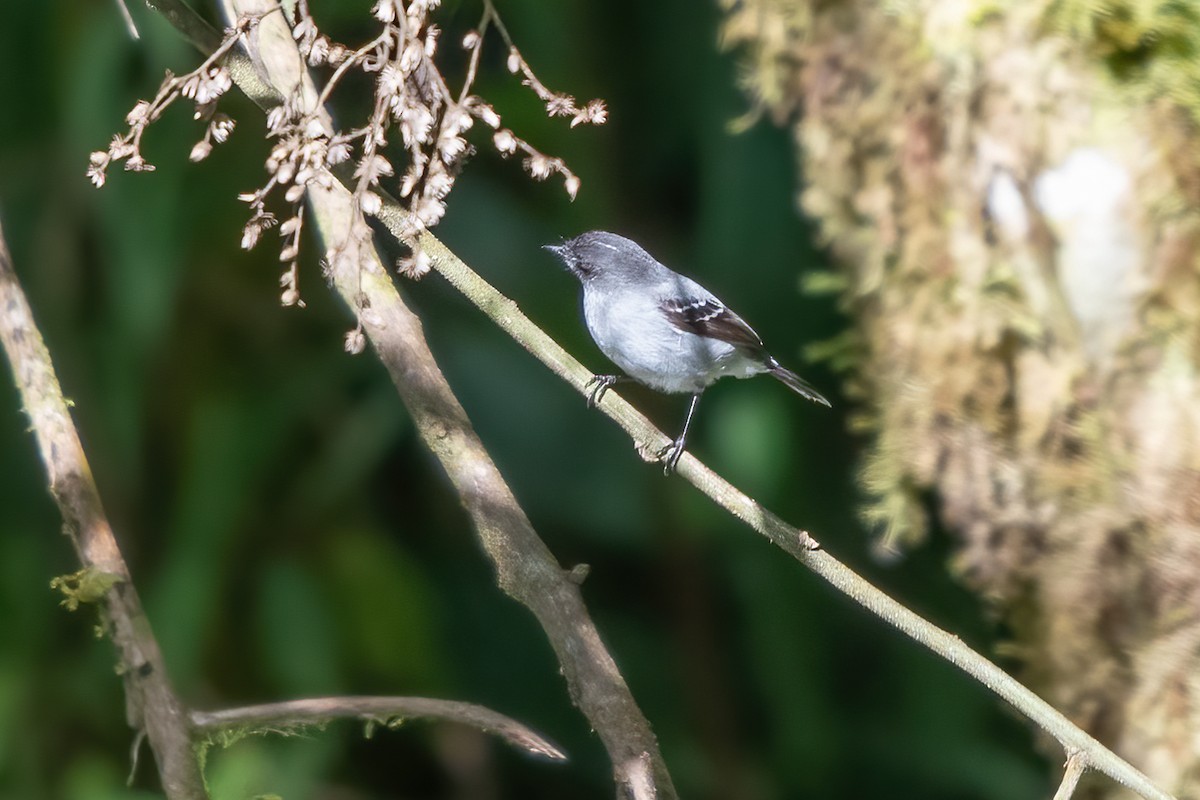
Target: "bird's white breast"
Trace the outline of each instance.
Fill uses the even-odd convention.
[[[673,325],[662,312],[658,295],[652,292],[627,290],[602,292],[590,291],[584,286],[584,316],[588,329],[603,353],[628,375],[657,390],[675,393],[696,393],[724,375],[746,377],[761,370],[744,368],[748,362],[729,344],[683,331]]]

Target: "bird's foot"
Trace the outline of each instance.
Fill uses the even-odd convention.
[[[664,476],[670,476],[675,470],[678,462],[685,450],[685,440],[682,436],[659,451],[656,455],[657,459],[663,463],[663,472]]]
[[[623,379],[622,376],[614,375],[594,375],[585,385],[585,389],[591,387],[591,391],[588,396],[586,403],[588,408],[593,408],[601,401],[604,395],[611,386]]]

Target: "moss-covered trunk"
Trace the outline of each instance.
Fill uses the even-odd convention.
[[[1015,5],[927,0],[923,2],[727,0],[723,38],[747,62],[747,89],[764,112],[793,129],[803,175],[799,196],[841,264],[839,273],[811,283],[837,289],[854,322],[853,332],[834,344],[871,442],[861,479],[873,500],[866,514],[885,529],[884,547],[903,547],[925,534],[927,508],[960,542],[954,567],[1010,621],[1026,683],[1181,798],[1200,793],[1200,339],[1200,146],[1200,61],[1195,54],[1200,4],[1029,2]]]

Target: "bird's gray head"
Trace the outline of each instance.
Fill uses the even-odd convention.
[[[618,278],[642,272],[656,263],[646,251],[633,241],[613,233],[602,231],[591,231],[557,245],[546,245],[542,248],[556,254],[571,272],[585,284],[600,276]]]

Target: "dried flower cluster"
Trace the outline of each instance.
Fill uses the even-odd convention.
[[[537,181],[559,174],[570,197],[575,198],[581,181],[561,159],[544,154],[502,124],[501,117],[491,105],[472,92],[487,32],[494,27],[507,47],[507,67],[544,102],[549,117],[570,117],[572,127],[584,123],[603,124],[608,113],[600,100],[580,104],[572,97],[549,90],[535,75],[517,49],[490,1],[486,0],[480,24],[465,35],[461,43],[469,58],[462,86],[453,92],[435,62],[441,29],[430,19],[441,0],[376,0],[371,12],[382,27],[374,38],[357,49],[337,42],[322,32],[304,0],[300,0],[289,12],[293,36],[309,67],[332,70],[314,101],[294,95],[268,113],[266,134],[277,142],[265,163],[269,177],[261,188],[238,196],[252,211],[243,232],[242,247],[250,250],[277,221],[266,205],[273,193],[281,192],[292,211],[279,227],[282,243],[281,301],[285,305],[302,305],[297,284],[299,247],[308,185],[332,186],[331,168],[354,159],[353,192],[355,213],[348,239],[328,252],[326,267],[370,244],[371,230],[366,219],[380,213],[385,182],[407,210],[406,243],[443,218],[446,198],[472,148],[466,137],[477,121],[491,130],[490,142],[503,157],[521,153],[524,170]],[[196,101],[197,117],[211,120],[204,137],[192,150],[192,160],[200,161],[231,133],[234,121],[214,111],[216,99],[230,86],[228,73],[215,63],[259,20],[249,17],[227,31],[223,45],[193,73],[177,78],[170,75],[153,103],[140,102],[129,117],[130,131],[105,152],[93,153],[89,176],[98,187],[111,160],[127,158],[126,169],[151,169],[137,150],[144,128],[180,95]],[[367,76],[374,85],[372,110],[363,127],[334,131],[323,107],[338,87],[352,72]],[[429,270],[429,260],[416,250],[396,264],[402,274],[417,279]],[[362,337],[352,330],[345,343],[351,353],[362,349]]]
[[[212,151],[212,142],[223,143],[232,132],[236,122],[225,114],[216,112],[217,100],[233,85],[228,71],[217,63],[243,37],[258,24],[262,15],[249,15],[240,19],[235,26],[226,30],[222,44],[197,69],[178,77],[168,71],[153,101],[139,100],[127,116],[128,133],[114,137],[108,149],[90,154],[87,176],[97,188],[102,187],[107,177],[107,169],[111,163],[124,160],[126,171],[152,171],[156,168],[145,159],[140,152],[141,139],[146,128],[159,117],[180,96],[195,103],[194,119],[208,122],[203,138],[193,147],[189,157],[194,163],[203,160]]]
[[[562,160],[542,153],[502,125],[501,117],[491,105],[472,92],[486,33],[494,26],[508,47],[508,66],[545,102],[549,116],[572,116],[572,126],[586,122],[603,123],[607,115],[602,101],[594,100],[580,107],[572,97],[549,90],[538,80],[511,40],[490,0],[485,0],[481,23],[463,37],[462,46],[469,56],[467,72],[459,91],[452,91],[434,60],[439,48],[440,28],[429,19],[440,0],[377,0],[371,11],[382,27],[377,36],[356,51],[323,35],[304,0],[299,1],[293,21],[293,35],[310,67],[333,67],[314,108],[306,112],[286,105],[270,126],[270,134],[280,138],[279,161],[298,164],[293,185],[301,185],[314,176],[302,176],[305,150],[323,151],[333,164],[356,154],[354,198],[357,212],[350,238],[363,244],[371,234],[365,218],[376,215],[383,205],[378,189],[384,179],[396,179],[392,187],[409,212],[406,239],[411,240],[422,230],[437,224],[445,213],[445,201],[466,158],[474,151],[465,136],[478,121],[492,130],[492,143],[504,157],[521,151],[525,170],[537,181],[558,173],[573,200],[581,182]],[[365,127],[334,134],[313,123],[309,115],[318,114],[340,81],[353,71],[370,76],[374,83],[373,109]],[[416,279],[429,270],[428,260],[414,253],[398,262],[399,272]],[[403,166],[398,168],[384,151],[391,141],[403,148]],[[250,226],[261,225],[258,205]],[[261,202],[266,192],[259,192],[254,199]]]

